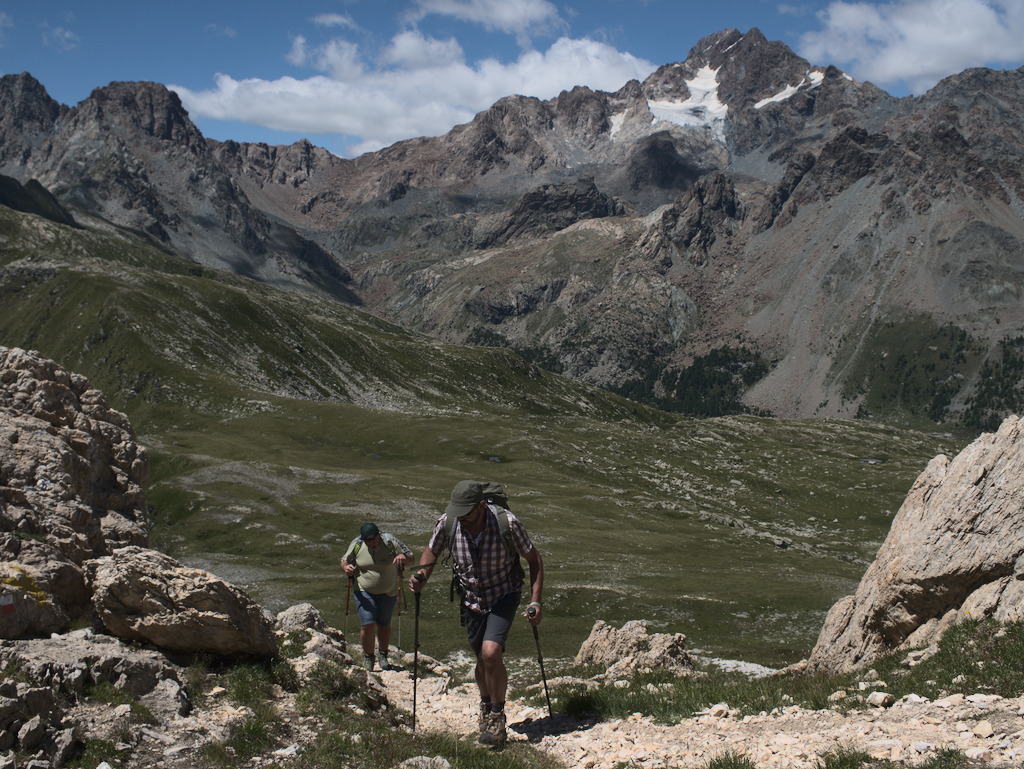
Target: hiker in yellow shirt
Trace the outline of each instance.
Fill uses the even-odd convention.
[[[341,568],[348,577],[355,580],[355,593],[360,623],[360,640],[364,654],[364,665],[367,670],[374,670],[374,647],[377,642],[377,659],[381,670],[391,670],[388,655],[391,633],[391,618],[398,598],[400,573],[406,564],[412,561],[412,551],[391,533],[381,531],[375,523],[367,522],[361,527],[359,536],[352,541],[341,560]]]

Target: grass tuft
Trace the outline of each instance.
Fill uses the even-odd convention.
[[[894,655],[880,661],[875,667],[889,684],[889,691],[898,697],[913,693],[933,699],[954,691],[990,693],[1006,697],[1017,697],[1024,689],[1024,622],[1001,624],[990,618],[978,620],[968,620],[947,629],[938,645],[938,652],[909,669],[902,664],[906,654]]]
[[[706,769],[757,769],[757,766],[753,760],[741,753],[733,751],[728,751],[709,760],[705,765]]]
[[[870,763],[873,759],[869,754],[863,751],[843,746],[820,755],[815,764],[815,769],[860,769]]]

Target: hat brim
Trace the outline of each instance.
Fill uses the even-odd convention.
[[[468,515],[472,510],[476,508],[479,502],[463,503],[449,502],[445,511],[447,515],[453,515],[458,518]]]

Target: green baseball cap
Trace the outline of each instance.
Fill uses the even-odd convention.
[[[365,540],[375,537],[379,534],[379,529],[375,523],[368,522],[363,524],[360,530],[360,537]]]
[[[451,494],[451,498],[445,513],[461,517],[470,513],[477,504],[485,498],[484,492],[485,484],[478,481],[464,480],[456,484]]]

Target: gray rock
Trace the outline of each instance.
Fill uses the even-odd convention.
[[[311,603],[301,603],[284,610],[277,615],[275,625],[277,630],[285,633],[311,629],[319,631],[323,631],[326,625],[320,612]]]
[[[151,691],[140,697],[140,702],[149,708],[152,713],[162,722],[169,721],[176,716],[185,716],[189,714],[192,708],[191,703],[183,686],[177,679],[166,678],[159,681]]]
[[[451,769],[451,765],[445,758],[438,756],[433,757],[421,756],[416,756],[405,760],[396,766],[396,769]]]
[[[1020,501],[1024,492],[1024,421],[1015,416],[1005,420],[997,433],[980,436],[951,461],[943,455],[935,457],[914,484],[892,524],[890,532],[853,596],[844,597],[831,608],[809,660],[810,667],[827,670],[844,670],[869,664],[880,656],[898,648],[923,647],[933,643],[948,626],[964,618],[990,616],[1005,622],[1024,619],[1024,536]]]
[[[625,623],[621,629],[616,629],[601,620],[596,620],[590,635],[582,645],[574,661],[575,665],[596,665],[606,667],[608,676],[612,677],[624,675],[639,669],[661,669],[684,675],[694,672],[693,663],[685,649],[686,636],[682,634],[650,634],[646,621],[636,620]]]
[[[885,708],[891,707],[895,702],[895,698],[891,693],[876,691],[868,695],[866,699],[866,702],[874,707]]]
[[[76,754],[82,743],[78,736],[75,728],[66,728],[56,733],[53,737],[53,741],[51,762],[53,766],[58,768],[63,766]]]
[[[208,653],[229,657],[269,657],[277,652],[277,641],[273,631],[273,620],[242,590],[206,571],[186,567],[166,555],[140,547],[119,548],[111,555],[87,562],[86,567],[96,615],[111,634],[127,640],[148,643],[169,651],[191,653]]]
[[[0,696],[0,727],[6,724],[19,713],[20,709],[15,690],[14,697]]]
[[[162,680],[178,682],[177,669],[161,654],[155,651],[133,648],[115,638],[85,630],[45,639],[31,639],[9,642],[0,652],[0,663],[12,662],[34,679],[49,681],[49,688],[21,689],[20,701],[27,702],[33,713],[55,708],[54,690],[65,694],[76,695],[82,692],[86,684],[112,683],[117,684],[133,695],[140,696],[153,691]]]
[[[58,711],[58,703],[54,693],[49,687],[39,687],[20,684],[18,697],[25,712],[30,715],[38,715],[48,721],[53,719]]]
[[[46,734],[46,728],[40,716],[36,715],[23,725],[18,733],[18,741],[21,751],[30,752],[36,749],[42,742]]]

